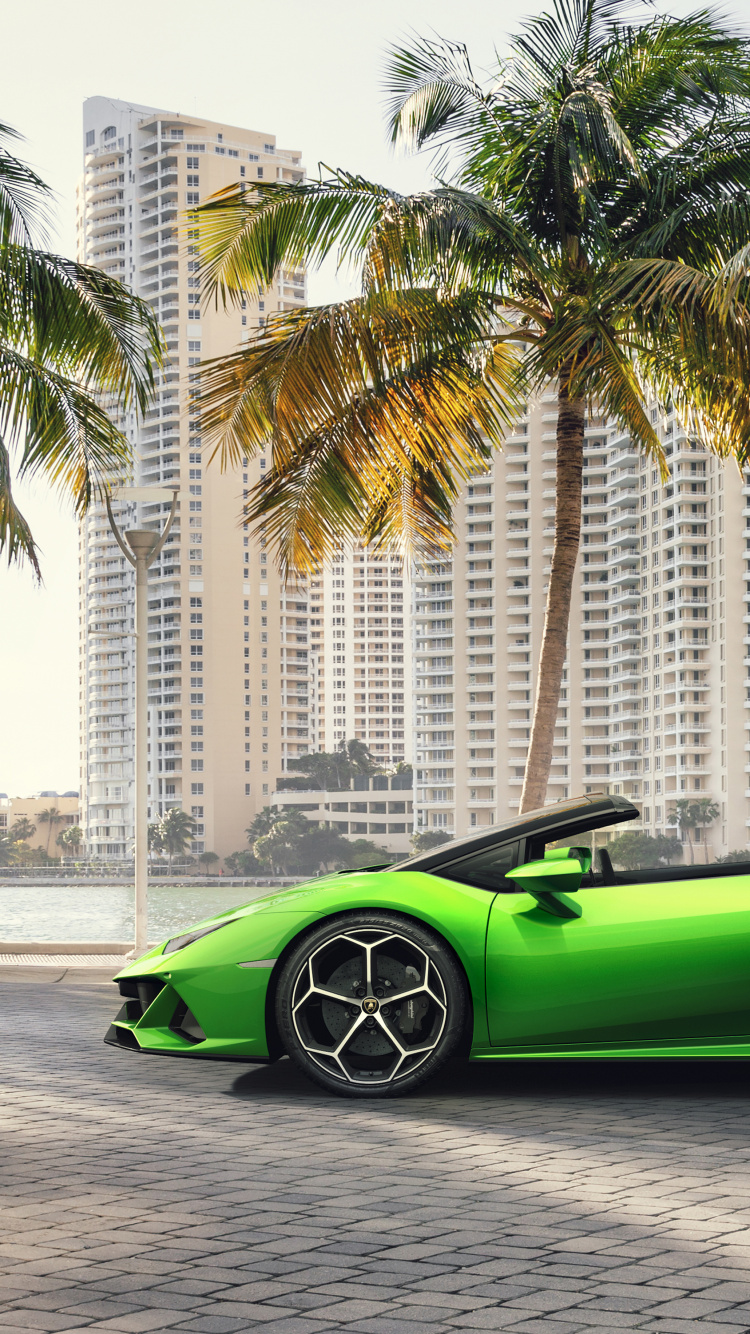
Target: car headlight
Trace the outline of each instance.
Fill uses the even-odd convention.
[[[164,955],[177,951],[207,935],[218,930],[239,919],[234,918],[197,929],[173,938],[167,941],[163,951]]]

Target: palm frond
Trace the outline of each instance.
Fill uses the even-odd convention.
[[[20,141],[20,135],[8,125],[0,124],[0,248],[13,244],[28,245],[33,243],[34,235],[42,236],[49,221],[49,208],[52,196],[51,190],[34,171],[9,151],[8,142]]]
[[[14,563],[21,564],[24,559],[29,561],[37,581],[41,583],[41,574],[38,549],[27,523],[15,502],[12,492],[11,468],[9,454],[4,442],[0,439],[0,552],[4,552],[9,566]]]
[[[18,470],[18,476],[32,476],[43,473],[55,488],[72,499],[77,515],[83,514],[96,491],[113,471],[127,466],[130,460],[130,445],[95,398],[76,381],[54,371],[7,345],[0,344],[0,435],[7,439],[24,435]]]
[[[365,298],[311,311],[289,312],[270,321],[263,335],[228,361],[206,365],[202,375],[202,428],[214,455],[231,464],[271,437],[273,469],[251,497],[245,517],[263,522],[285,565],[303,568],[334,550],[337,532],[375,534],[378,522],[397,524],[395,494],[411,476],[414,501],[428,506],[436,532],[445,532],[446,515],[462,481],[486,461],[492,443],[498,444],[525,394],[516,353],[507,342],[495,342],[496,307],[476,295],[441,299],[430,289],[402,293],[374,293]],[[411,540],[404,529],[401,544]]]
[[[154,390],[154,371],[163,358],[164,346],[158,320],[151,307],[101,270],[25,246],[10,246],[3,255],[0,267],[0,339],[27,349],[34,358],[67,373],[75,374],[79,382],[116,396],[122,405],[144,411]]]
[[[318,266],[335,247],[341,258],[357,261],[363,256],[370,234],[385,210],[397,204],[401,196],[381,186],[344,172],[335,172],[326,180],[299,184],[281,182],[257,183],[250,192],[243,184],[225,189],[203,202],[191,217],[198,229],[204,276],[204,292],[207,298],[224,302],[238,299],[242,291],[261,292],[270,287],[280,266]]]
[[[417,151],[429,143],[440,144],[473,129],[478,116],[487,129],[492,123],[491,97],[484,93],[474,74],[466,45],[442,39],[428,40],[415,37],[409,45],[391,50],[386,72],[386,86],[390,95],[388,110],[388,129],[392,143],[406,151]]]

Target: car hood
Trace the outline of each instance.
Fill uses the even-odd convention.
[[[374,872],[360,871],[344,875],[336,872],[291,886],[272,891],[261,897],[196,922],[192,922],[173,931],[169,937],[140,956],[141,961],[161,955],[168,940],[215,924],[243,919],[264,912],[275,913],[294,912],[304,906],[304,901],[329,890],[335,891],[338,897],[350,890],[353,899],[360,895],[366,881],[370,879]]]

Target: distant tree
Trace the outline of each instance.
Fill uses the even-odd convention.
[[[363,839],[358,839],[347,842],[348,855],[347,866],[353,868],[390,863],[401,859],[398,855],[391,852],[369,840]]]
[[[219,855],[211,851],[205,851],[198,856],[198,863],[206,868],[207,872],[209,867],[220,860]]]
[[[635,831],[627,831],[607,845],[607,850],[614,864],[625,870],[632,870],[647,867],[658,867],[662,862],[669,861],[681,855],[682,845],[678,839],[663,837],[655,838],[645,832]]]
[[[21,815],[13,824],[8,832],[8,837],[14,842],[26,842],[33,836],[36,831],[36,825],[27,817]]]
[[[740,849],[731,851],[725,855],[715,858],[715,865],[726,865],[733,864],[750,863],[750,850],[746,849]]]
[[[252,845],[256,839],[269,833],[280,815],[280,809],[266,805],[257,813],[249,827],[245,830],[248,842]]]
[[[56,842],[64,851],[75,855],[80,847],[83,840],[83,831],[79,826],[73,825],[62,831],[58,836]]]
[[[163,848],[168,853],[169,871],[171,875],[173,856],[183,854],[188,843],[195,835],[197,821],[186,812],[177,807],[171,807],[164,813],[159,823],[159,830]]]
[[[49,850],[50,842],[53,830],[56,825],[64,822],[65,817],[58,808],[52,807],[41,811],[37,817],[39,822],[48,825],[48,830],[46,848],[46,853],[49,858]]]
[[[659,860],[666,862],[669,866],[673,860],[681,860],[683,852],[682,844],[679,839],[662,834],[657,836],[654,841],[656,845],[656,854]]]
[[[720,806],[709,797],[695,799],[693,804],[696,832],[697,830],[696,842],[705,844],[704,860],[708,861],[708,846],[702,835],[702,831],[716,820],[720,813]]]
[[[347,741],[342,740],[337,749],[345,756],[355,773],[368,775],[383,772],[378,762],[372,755],[364,742],[358,739],[351,739]]]
[[[357,739],[342,741],[334,752],[313,752],[288,760],[288,767],[309,776],[311,787],[320,790],[348,790],[354,777],[360,775],[368,776],[382,772],[376,761],[363,742]],[[301,790],[295,784],[295,790]]]
[[[410,763],[403,761],[399,761],[395,766],[393,770],[393,774],[413,774],[413,768]]]
[[[674,807],[667,816],[667,824],[676,825],[681,831],[686,833],[690,852],[690,862],[694,864],[694,849],[691,831],[695,829],[698,818],[695,805],[689,798],[680,798],[675,801]]]
[[[311,779],[300,775],[282,775],[276,781],[276,791],[309,791],[311,787]],[[313,785],[318,788],[317,782]]]
[[[248,849],[244,849],[231,854],[224,859],[226,867],[233,876],[247,876],[258,873],[262,868],[252,851]]]
[[[300,869],[300,838],[308,833],[309,825],[302,812],[279,810],[270,830],[256,839],[253,845],[254,854],[263,865],[269,867],[273,875],[289,875]]]
[[[9,834],[3,834],[0,838],[0,866],[5,867],[16,864],[20,859],[17,842],[11,838]]]
[[[438,830],[429,830],[427,831],[415,831],[410,840],[414,853],[418,853],[425,852],[451,841],[450,835]]]

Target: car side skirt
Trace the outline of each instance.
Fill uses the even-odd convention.
[[[511,1047],[474,1048],[470,1055],[470,1060],[563,1059],[632,1059],[641,1060],[650,1058],[705,1059],[750,1059],[750,1035],[742,1040],[723,1041],[718,1039],[712,1043],[687,1041],[631,1045],[619,1043],[608,1046],[590,1044],[566,1045],[538,1048],[529,1046]]]

